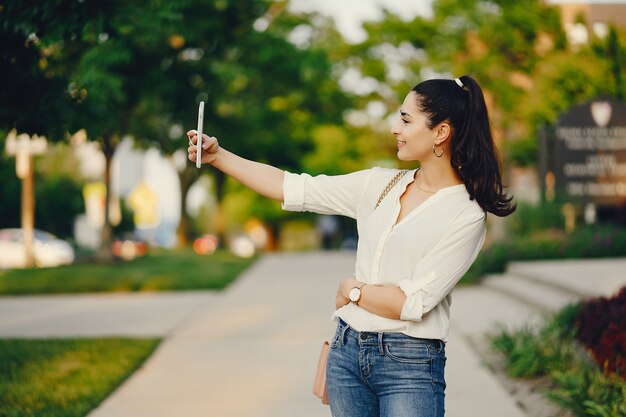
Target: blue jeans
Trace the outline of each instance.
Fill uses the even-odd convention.
[[[331,343],[327,366],[327,387],[332,416],[337,417],[443,417],[445,389],[444,370],[446,360],[444,343],[439,340],[414,338],[400,333],[357,332],[340,319],[336,333]]]

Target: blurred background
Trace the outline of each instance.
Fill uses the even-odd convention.
[[[341,174],[374,166],[414,168],[396,159],[396,141],[388,130],[406,93],[419,81],[471,74],[483,86],[502,163],[505,184],[519,206],[506,220],[489,216],[486,246],[462,283],[478,283],[486,274],[503,273],[511,261],[626,257],[626,1],[490,0],[376,1],[146,0],[142,1],[92,0],[0,1],[0,295],[223,289],[263,254],[325,250],[354,252],[358,239],[355,222],[341,217],[282,212],[280,204],[258,196],[211,167],[196,168],[187,158],[187,130],[196,128],[198,103],[205,101],[204,133],[218,137],[221,145],[237,154],[293,172]],[[626,415],[624,403],[611,415]],[[622,303],[617,317],[626,317]]]
[[[243,156],[296,172],[339,174],[374,166],[399,167],[389,126],[405,94],[422,79],[473,74],[484,87],[508,185],[521,208],[507,223],[490,225],[490,241],[503,240],[509,230],[520,236],[548,230],[559,236],[590,223],[625,222],[624,118],[623,45],[624,5],[551,1],[495,2],[474,1],[398,2],[293,2],[248,1],[130,2],[54,1],[1,4],[3,45],[0,138],[2,142],[0,228],[21,228],[25,222],[70,242],[80,255],[96,251],[106,258],[115,240],[144,242],[153,247],[182,247],[207,234],[218,247],[230,248],[247,237],[257,251],[355,247],[356,238],[354,222],[337,218],[327,219],[281,212],[279,205],[257,196],[213,169],[197,170],[185,159],[186,131],[195,127],[198,102],[206,101],[205,131],[219,138],[223,146]],[[615,126],[608,134],[618,146],[568,147],[583,137],[570,130],[566,150],[554,150],[568,138],[555,135],[559,120],[575,106],[594,102],[605,123],[566,123],[563,127],[595,128],[597,135]]]

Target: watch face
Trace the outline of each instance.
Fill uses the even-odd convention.
[[[349,293],[349,297],[351,301],[356,302],[359,300],[360,296],[360,289],[358,288],[352,288]]]

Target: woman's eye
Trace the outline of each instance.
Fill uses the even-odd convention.
[[[402,119],[400,120],[404,123],[402,124],[408,124],[409,122],[407,120]]]

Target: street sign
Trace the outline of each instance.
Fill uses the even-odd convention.
[[[16,135],[15,128],[7,136],[5,148],[7,155],[12,156],[24,153],[33,155],[42,154],[47,150],[47,142],[46,137],[34,135],[31,137],[27,134]]]

